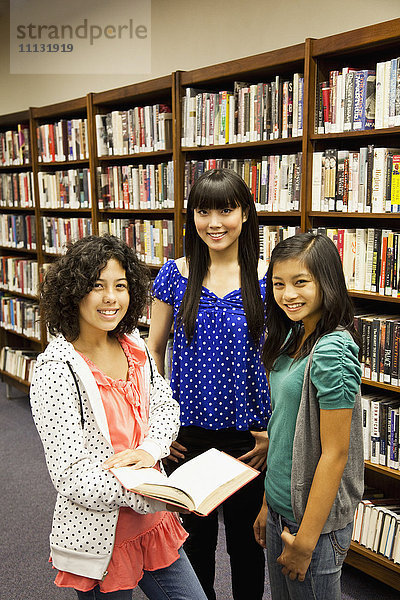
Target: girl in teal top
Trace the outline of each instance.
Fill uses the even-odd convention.
[[[268,333],[263,352],[263,360],[269,377],[272,413],[268,426],[269,444],[264,502],[254,527],[257,541],[266,549],[272,596],[273,600],[336,600],[340,598],[340,577],[342,564],[350,544],[354,509],[361,497],[363,485],[363,467],[359,387],[361,380],[357,338],[353,323],[353,308],[346,289],[340,257],[333,242],[328,237],[309,233],[288,238],[277,245],[272,254],[266,282],[267,326]]]

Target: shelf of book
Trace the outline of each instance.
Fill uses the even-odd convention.
[[[395,479],[400,481],[400,470],[395,469],[381,465],[375,464],[370,461],[365,461],[365,466],[367,470],[373,471],[381,474],[385,474],[386,476],[391,477]]]
[[[399,565],[381,555],[377,554],[355,542],[352,542],[346,558],[345,562],[350,565],[362,571],[397,590],[400,590],[400,584]]]
[[[345,259],[345,246],[338,245],[342,252],[345,274],[349,281],[358,281],[358,285],[350,285],[350,293],[356,305],[366,309],[365,313],[389,313],[396,320],[397,306],[397,263],[388,263],[387,254],[382,254],[384,231],[388,229],[395,238],[399,223],[396,205],[384,206],[391,186],[391,163],[385,163],[380,172],[377,154],[377,172],[374,172],[374,152],[381,147],[389,149],[388,154],[394,165],[392,146],[400,146],[397,140],[400,133],[400,111],[394,109],[389,119],[389,108],[384,106],[376,83],[382,68],[380,61],[389,61],[398,69],[398,46],[400,39],[400,18],[392,21],[316,40],[310,40],[309,67],[313,88],[309,106],[310,123],[307,150],[310,156],[305,181],[308,192],[304,208],[306,228],[328,228],[332,237],[336,235],[334,228],[343,228],[346,239],[354,241],[356,272],[352,263]],[[400,565],[352,541],[346,562],[400,591]],[[367,485],[381,491],[386,498],[400,498],[400,470],[365,461],[365,480]],[[376,288],[384,289],[388,283],[386,294],[375,291],[370,276],[365,275],[371,267],[369,248],[366,241],[369,234],[357,235],[361,227],[370,232],[379,229],[378,244],[373,250],[383,266],[383,271],[376,269]],[[363,376],[363,389],[375,390],[384,397],[399,393],[399,386],[373,381]],[[376,104],[375,121],[371,121],[368,111],[369,84],[373,82]],[[383,210],[379,210],[378,191],[383,189]],[[330,179],[331,158],[335,161],[335,179]],[[354,181],[360,181],[360,188],[353,195]],[[334,181],[333,196],[327,181]],[[324,172],[318,172],[319,164],[324,165]],[[320,197],[324,210],[318,210]],[[394,124],[395,114],[399,117],[398,122]]]
[[[393,392],[400,393],[400,387],[398,386],[391,385],[386,383],[381,383],[377,381],[373,381],[369,379],[367,379],[363,377],[362,380],[362,384],[368,385],[374,387],[380,388],[384,390]]]
[[[390,219],[391,222],[395,221],[400,219],[400,213],[361,213],[357,212],[353,213],[346,212],[316,211],[309,211],[308,215],[311,217],[333,219],[331,218],[338,219],[347,218],[360,220],[364,219],[369,220],[386,220]]]
[[[3,332],[11,334],[17,336],[17,337],[28,341],[37,344],[41,344],[41,340],[38,338],[32,337],[19,332],[11,328],[0,326],[0,330]]]
[[[0,286],[0,292],[7,293],[13,296],[24,298],[31,300],[38,301],[38,297],[34,295],[29,294],[7,289]]]
[[[26,381],[15,375],[11,374],[6,371],[0,369],[0,375],[5,378],[12,380],[14,383],[18,384],[23,387],[21,388],[27,393],[29,392],[30,382]]]
[[[0,376],[2,381],[7,384],[27,395],[29,395],[30,383],[23,380],[5,371],[0,370]]]

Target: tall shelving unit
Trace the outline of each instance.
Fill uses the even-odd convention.
[[[94,150],[91,162],[91,168],[94,175],[93,180],[95,186],[96,174],[99,167],[144,163],[156,165],[161,162],[170,161],[175,161],[177,150],[175,134],[175,74],[99,93],[90,94],[91,114],[91,120],[93,124],[97,115],[117,110],[128,110],[138,106],[164,104],[171,107],[172,115],[172,145],[164,150],[142,151],[120,155],[99,155],[97,148],[95,127],[93,127],[93,136],[92,143]],[[147,217],[155,219],[169,218],[174,219],[175,213],[175,207],[159,209],[141,208],[136,209],[106,208],[99,210],[97,207],[96,222],[96,230],[100,221],[104,221],[110,218],[122,218],[133,214],[136,218]],[[175,238],[178,239],[178,222],[175,222]],[[95,188],[93,197],[97,197],[98,190]]]
[[[312,153],[330,148],[356,150],[369,144],[385,147],[400,147],[400,127],[318,134],[315,130],[318,83],[329,78],[329,71],[345,67],[352,67],[356,69],[376,69],[377,62],[397,57],[400,39],[400,19],[399,19],[320,39],[306,41],[309,58],[309,78],[310,86],[308,139],[303,140],[310,158],[307,162],[307,170],[304,174],[305,192],[305,217],[304,230],[320,226],[324,227],[363,228],[373,227],[400,230],[400,213],[319,212],[312,210],[311,201],[312,179]],[[400,570],[399,565],[353,541],[345,562],[367,573],[400,591]],[[400,498],[400,471],[366,461],[365,480],[372,487],[383,490],[387,497]],[[399,317],[400,299],[369,292],[349,291],[356,306],[364,306],[368,312],[386,313]],[[376,389],[389,392],[399,392],[399,388],[394,386],[362,379],[362,387],[365,393]]]
[[[30,209],[1,208],[0,213],[35,214],[37,245],[36,251],[0,247],[0,254],[36,258],[40,268],[54,257],[44,252],[41,218],[45,216],[78,216],[91,218],[93,232],[98,233],[100,223],[113,219],[168,219],[174,222],[175,256],[181,256],[183,251],[185,165],[186,161],[202,161],[209,158],[256,158],[302,152],[301,190],[299,210],[287,212],[259,212],[260,223],[272,225],[296,225],[303,231],[316,227],[366,228],[371,227],[388,228],[400,231],[400,213],[362,213],[312,211],[313,153],[331,148],[354,150],[369,144],[385,147],[400,147],[400,127],[318,134],[315,129],[318,82],[326,80],[331,70],[346,66],[358,69],[374,69],[377,62],[397,57],[400,40],[400,18],[375,25],[319,39],[307,39],[301,44],[185,72],[177,71],[167,76],[98,93],[90,93],[85,97],[0,117],[0,131],[25,123],[29,123],[31,142],[31,163],[27,165],[0,167],[0,174],[25,170],[32,171],[35,193],[35,207]],[[295,72],[304,74],[303,103],[303,129],[302,136],[202,146],[182,144],[182,109],[187,88],[192,88],[213,93],[233,89],[235,82],[245,82],[250,85],[270,81],[277,76],[284,80],[292,77]],[[96,115],[156,104],[170,105],[172,113],[172,145],[164,150],[123,154],[99,155],[97,146]],[[133,210],[109,208],[99,208],[99,168],[146,164],[156,165],[172,160],[174,168],[174,207],[160,209],[140,208]],[[37,126],[68,118],[87,118],[89,156],[75,161],[55,161],[44,163],[38,161]],[[91,208],[71,209],[45,209],[39,205],[39,172],[53,172],[60,169],[87,168],[90,172]],[[400,566],[353,542],[346,561],[400,591]],[[400,471],[366,462],[366,481],[372,486],[382,489],[390,496],[400,497]],[[399,316],[400,299],[371,293],[350,291],[356,305],[362,304],[372,312],[384,312]],[[42,330],[40,340],[29,339],[17,333],[0,328],[0,342],[16,347],[42,350],[46,344],[46,332]],[[398,387],[363,379],[364,390],[378,388],[383,391],[398,392]],[[1,373],[3,380],[27,391],[29,385],[6,373]],[[22,294],[9,292],[16,297]]]
[[[30,111],[27,110],[0,116],[0,131],[4,132],[12,130],[16,131],[19,124],[27,128],[29,132],[29,139],[25,141],[30,144],[30,161],[19,165],[11,164],[4,166],[0,166],[0,175],[6,177],[23,172],[32,173],[33,166],[32,149],[32,141]],[[41,339],[4,327],[0,327],[0,345],[20,348],[20,349],[41,351],[44,347]],[[37,251],[23,247],[19,248],[2,245],[0,251],[0,257],[11,257],[16,259],[37,260]],[[38,231],[37,210],[35,205],[28,208],[14,205],[9,207],[0,207],[0,213],[7,215],[23,216],[28,215],[36,217],[35,221],[36,229],[36,243],[38,248]],[[0,371],[1,376],[7,385],[8,394],[10,385],[25,393],[29,388],[29,384],[24,380],[8,372]],[[19,299],[37,303],[37,295],[11,291],[6,288],[0,288],[11,299]]]

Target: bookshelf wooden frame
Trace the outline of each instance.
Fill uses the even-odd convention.
[[[341,148],[348,144],[353,148],[370,143],[384,145],[392,145],[400,133],[400,127],[325,134],[317,134],[314,130],[318,79],[323,80],[330,68],[339,68],[345,65],[361,68],[375,68],[377,61],[397,56],[400,39],[400,18],[395,20],[320,39],[306,41],[309,52],[309,76],[311,92],[308,109],[309,123],[309,133],[308,140],[304,140],[308,153],[337,145]],[[374,218],[382,227],[399,228],[399,215],[388,214],[332,213],[315,212],[311,210],[312,168],[312,156],[307,162],[307,171],[304,175],[307,193],[305,207],[306,214],[305,223],[307,229],[318,224],[331,224],[332,220],[355,227],[355,218],[367,228]],[[352,543],[345,562],[367,573],[400,591],[400,566],[356,543]],[[400,471],[366,462],[365,479],[369,485],[382,489],[389,496],[400,497]],[[396,303],[400,304],[400,299],[364,292],[351,291],[350,295],[357,301],[362,300],[383,306],[388,302],[393,312]],[[400,388],[363,379],[363,386],[374,387],[389,391],[399,392]],[[322,76],[318,77],[321,70]]]
[[[40,341],[4,327],[0,327],[0,348],[6,345],[13,346],[16,344],[21,348],[26,349],[36,348],[39,352],[45,348]],[[16,128],[18,124],[26,124],[31,134],[31,113],[30,109],[0,116],[0,130],[6,130],[10,128]],[[0,256],[9,255],[14,256],[17,258],[37,258],[37,250],[10,248],[4,246],[0,248]],[[4,371],[0,371],[1,377],[6,384],[15,387],[20,391],[27,393],[29,389],[29,384],[21,379],[11,374]],[[30,142],[31,160],[28,164],[20,165],[0,166],[0,174],[7,173],[5,174],[25,171],[29,172],[33,171],[32,145]],[[0,207],[0,213],[13,214],[34,214],[37,228],[36,206],[27,208],[23,207]],[[28,294],[24,294],[4,289],[0,290],[14,297],[35,301],[37,298]]]
[[[345,65],[363,68],[397,55],[400,39],[400,18],[319,39],[308,38],[303,43],[186,72],[178,71],[166,76],[102,92],[90,93],[85,97],[0,117],[0,129],[22,122],[30,123],[31,151],[31,165],[8,167],[0,167],[0,172],[32,170],[34,179],[37,252],[23,252],[14,249],[0,248],[0,254],[11,253],[16,256],[37,256],[39,266],[49,257],[54,257],[43,252],[40,219],[42,215],[72,214],[91,215],[94,233],[98,232],[98,222],[108,216],[141,215],[151,217],[171,216],[174,220],[175,248],[176,257],[182,255],[182,234],[186,211],[183,206],[185,160],[214,156],[258,156],[276,153],[302,152],[301,198],[299,211],[275,213],[259,212],[260,222],[298,224],[303,232],[314,226],[331,224],[367,226],[374,219],[383,227],[398,227],[400,214],[325,213],[311,210],[312,170],[313,152],[317,149],[325,149],[333,146],[354,148],[363,144],[393,145],[400,133],[400,127],[363,131],[323,134],[315,133],[316,94],[318,81],[332,68]],[[201,147],[186,147],[181,145],[182,100],[186,87],[220,90],[237,80],[253,82],[266,81],[277,74],[286,75],[296,71],[304,73],[303,108],[303,137]],[[99,210],[96,185],[97,167],[104,164],[125,164],[148,159],[155,162],[164,157],[172,159],[174,164],[175,205],[173,209],[128,211],[112,209]],[[95,116],[103,110],[109,111],[121,107],[126,108],[148,102],[163,102],[171,104],[173,116],[173,135],[171,151],[162,151],[124,156],[97,156]],[[86,116],[88,120],[89,160],[61,163],[38,163],[36,128],[38,123],[68,116]],[[40,209],[38,199],[38,171],[46,169],[78,167],[84,164],[90,169],[92,205],[91,210]],[[400,591],[400,566],[356,544],[352,545],[346,561]],[[387,491],[393,491],[400,496],[400,473],[382,466],[366,463],[366,479],[370,484],[377,483]],[[387,305],[393,313],[400,299],[363,292],[350,291],[355,301],[369,302],[374,308]],[[41,343],[33,342],[13,332],[0,330],[0,341],[20,339],[22,346],[43,349],[45,345],[45,333],[42,329]],[[400,391],[399,387],[363,380],[363,385],[390,391]],[[1,372],[2,377],[12,385],[16,378]],[[30,209],[15,209],[22,214]]]

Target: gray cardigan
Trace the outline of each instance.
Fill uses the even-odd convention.
[[[321,454],[320,429],[320,411],[317,399],[317,391],[311,380],[311,366],[316,343],[310,354],[305,370],[301,400],[297,417],[293,448],[291,480],[291,504],[296,521],[299,525],[304,513],[316,467]],[[334,503],[321,533],[327,533],[344,527],[353,520],[356,507],[362,497],[364,489],[364,467],[361,401],[360,391],[357,392],[352,415],[350,441],[348,458]]]

